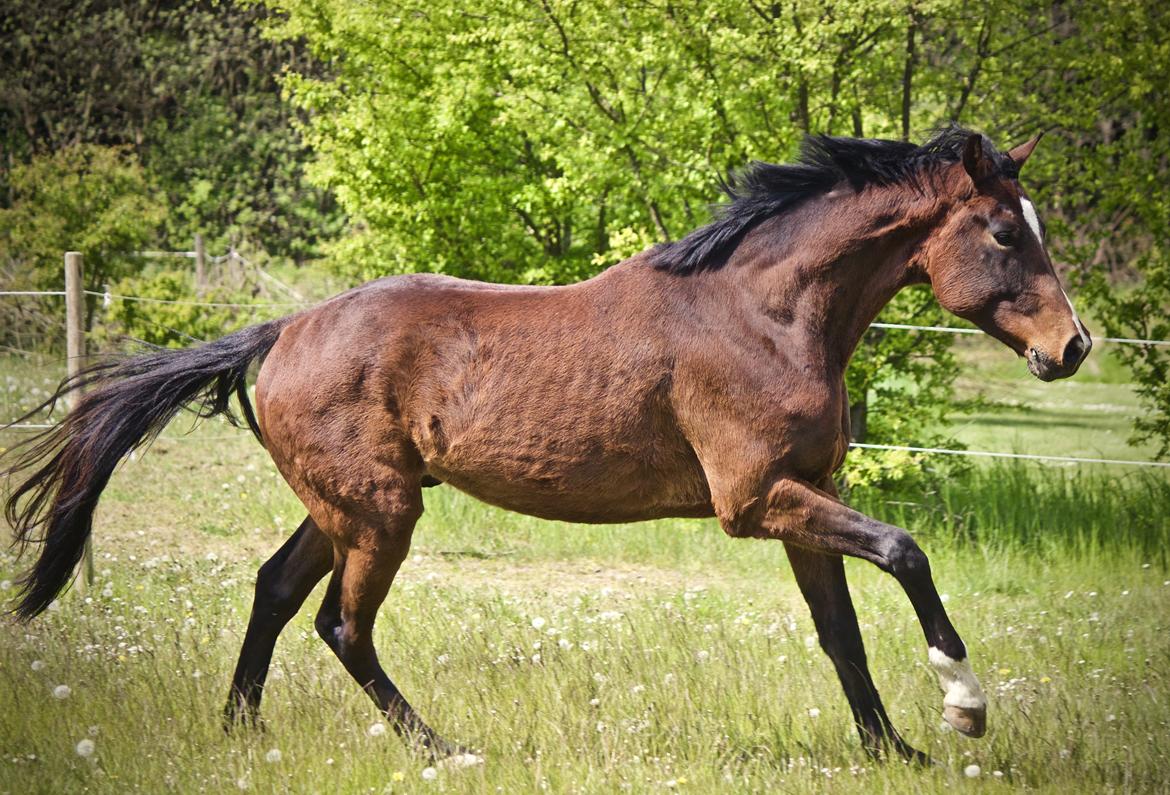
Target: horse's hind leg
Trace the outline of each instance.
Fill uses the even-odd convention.
[[[810,609],[822,648],[832,661],[844,690],[862,741],[869,753],[879,755],[887,743],[904,757],[925,761],[925,755],[909,746],[895,730],[882,703],[870,674],[857,618],[848,589],[842,558],[838,555],[824,554],[807,550],[789,543],[784,544],[798,585]]]
[[[230,728],[243,717],[253,722],[257,716],[263,688],[278,635],[301,606],[313,588],[331,568],[333,559],[333,545],[310,518],[306,518],[295,533],[285,543],[259,570],[252,611],[225,709],[225,727]]]
[[[392,495],[382,495],[389,508],[375,518],[368,513],[357,519],[348,515],[336,515],[338,527],[331,533],[334,539],[334,569],[315,623],[317,631],[334,652],[351,676],[365,689],[399,734],[427,749],[434,758],[449,758],[456,764],[474,763],[479,759],[443,739],[422,720],[381,667],[373,643],[373,629],[376,613],[387,594],[400,565],[407,555],[414,526],[422,511],[421,494],[417,487]]]

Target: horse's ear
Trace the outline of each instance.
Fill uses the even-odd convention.
[[[965,171],[977,185],[995,174],[996,166],[988,156],[985,148],[983,136],[977,133],[972,133],[967,139],[964,145],[962,160]]]
[[[1032,153],[1044,133],[1041,132],[1028,141],[1015,147],[1008,152],[1008,156],[1015,164],[1018,169],[1022,167]]]

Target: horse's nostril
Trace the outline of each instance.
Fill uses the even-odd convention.
[[[1079,363],[1087,351],[1082,337],[1078,335],[1070,340],[1066,346],[1062,358],[1062,364],[1065,366],[1071,366]]]

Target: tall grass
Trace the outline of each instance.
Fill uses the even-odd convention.
[[[443,733],[486,752],[484,768],[423,779],[427,759],[413,756],[391,733],[375,737],[378,715],[312,630],[320,590],[285,632],[265,699],[266,731],[224,736],[218,717],[248,612],[250,564],[171,555],[131,560],[133,546],[105,546],[97,586],[86,600],[71,595],[31,627],[0,623],[0,673],[6,685],[0,719],[0,790],[15,792],[371,792],[936,792],[977,783],[993,790],[1157,791],[1165,784],[1165,704],[1169,698],[1166,574],[1155,567],[1064,562],[1039,574],[1031,556],[946,557],[937,574],[990,700],[990,735],[979,742],[940,728],[941,695],[927,666],[918,622],[895,583],[868,565],[849,568],[876,681],[900,730],[940,764],[932,769],[875,763],[863,755],[831,666],[816,647],[811,622],[787,573],[640,582],[576,577],[562,567],[554,580],[537,575],[554,562],[486,567],[487,578],[468,578],[485,561],[410,561],[381,611],[376,638],[384,665],[412,701]],[[94,741],[94,756],[79,757],[75,746],[84,738]],[[0,555],[0,577],[9,578],[13,561]],[[62,683],[71,689],[64,700],[52,695]],[[979,764],[978,783],[963,771]]]
[[[906,528],[936,546],[989,547],[1012,552],[1052,556],[1056,555],[1093,556],[1132,549],[1146,556],[1155,555],[1165,562],[1166,547],[1170,542],[1170,477],[1165,470],[1122,470],[1099,467],[1068,470],[1018,461],[975,467],[959,478],[943,481],[935,490],[925,493],[872,490],[852,494],[851,502],[861,511]]]

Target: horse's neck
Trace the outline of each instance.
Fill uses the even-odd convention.
[[[931,228],[939,221],[943,209],[937,200],[915,200],[892,203],[852,194],[836,196],[830,193],[790,216],[760,230],[744,268],[729,268],[727,275],[747,282],[742,288],[764,298],[764,311],[782,323],[805,344],[823,350],[825,360],[844,367],[871,322],[898,291],[909,284],[925,280],[925,275],[914,259]]]

